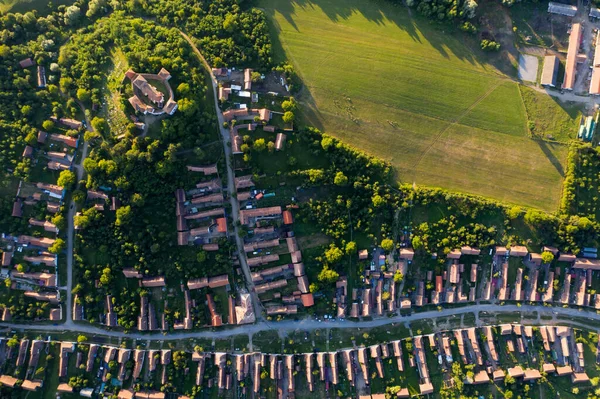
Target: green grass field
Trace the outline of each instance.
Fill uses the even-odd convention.
[[[299,96],[304,121],[365,151],[391,162],[400,181],[438,187],[486,196],[512,203],[551,210],[557,207],[561,191],[563,165],[567,152],[566,146],[540,143],[529,138],[527,110],[517,85],[488,62],[473,40],[459,33],[443,32],[449,26],[437,26],[416,16],[416,12],[384,1],[346,0],[298,0],[291,2],[260,0],[259,5],[265,10],[271,24],[275,56],[278,61],[290,59],[306,86]],[[560,112],[560,105],[554,102],[551,112]]]
[[[73,3],[71,0],[0,0],[0,15],[10,12],[15,13],[25,13],[29,11],[36,10],[38,11],[38,15],[45,15],[52,9],[54,9],[60,5]]]

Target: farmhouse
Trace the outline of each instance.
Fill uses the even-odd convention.
[[[596,41],[595,52],[593,60],[592,69],[592,75],[589,92],[592,95],[596,95],[600,94],[600,46],[599,48],[600,42],[600,32],[596,36]]]
[[[582,35],[582,27],[580,23],[574,23],[571,28],[571,32],[569,38],[569,42],[563,84],[562,88],[566,90],[573,90],[575,82],[577,63],[582,62],[582,59],[578,56]]]
[[[540,82],[542,86],[551,87],[555,87],[556,83],[559,65],[559,61],[557,56],[553,55],[545,56],[542,74]]]
[[[34,65],[35,64],[33,60],[31,58],[27,58],[20,61],[19,62],[19,67],[23,69],[28,68]]]
[[[44,88],[47,86],[45,68],[42,66],[38,65],[37,70],[37,87],[40,88]]]
[[[577,7],[572,5],[564,4],[553,2],[549,2],[548,7],[548,12],[551,13],[567,16],[572,17],[576,15],[577,11]]]

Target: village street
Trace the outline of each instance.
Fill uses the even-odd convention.
[[[556,316],[584,318],[600,322],[600,315],[594,312],[582,311],[577,309],[560,307],[552,308],[542,306],[478,304],[474,303],[470,306],[458,308],[437,310],[412,314],[407,316],[400,316],[386,317],[365,321],[354,322],[341,319],[325,321],[319,321],[314,319],[292,320],[287,320],[276,322],[259,321],[255,324],[238,326],[233,328],[208,331],[170,333],[165,335],[161,332],[151,333],[127,333],[115,331],[109,331],[84,323],[73,323],[70,327],[65,324],[59,325],[47,325],[0,323],[0,327],[5,327],[12,330],[37,331],[47,334],[68,332],[88,335],[88,338],[95,336],[101,336],[142,340],[167,341],[175,341],[189,339],[221,339],[240,335],[253,334],[267,330],[277,331],[281,337],[296,330],[309,331],[328,328],[333,329],[374,328],[388,325],[392,334],[394,325],[403,324],[442,317],[457,316],[470,313],[475,313],[475,325],[485,325],[479,321],[479,311],[494,315],[513,312],[539,312],[537,321],[527,320],[527,324],[551,325],[556,324],[564,324],[587,329],[592,328],[577,321],[558,320]],[[552,316],[553,320],[543,320],[541,315]]]
[[[224,119],[218,101],[218,83],[209,65],[201,53],[190,38],[184,32],[180,31],[182,36],[190,45],[195,53],[204,65],[210,75],[213,91],[213,95],[218,122],[218,127],[221,134],[227,169],[227,185],[229,193],[234,230],[234,236],[237,248],[237,255],[245,277],[246,282],[246,286],[250,292],[255,316],[257,320],[262,320],[261,303],[254,289],[254,285],[245,255],[243,241],[239,233],[239,203],[235,195],[235,176],[233,168],[233,159],[231,147],[229,141],[230,134],[228,129],[224,127]]]
[[[74,239],[75,230],[74,227],[74,218],[76,211],[76,204],[72,199],[69,205],[68,215],[67,248],[67,278],[65,312],[64,311],[65,321],[64,325],[68,327],[73,327],[73,321],[72,312],[73,308],[72,295],[73,284],[72,280],[73,274],[73,261]],[[83,140],[82,155],[79,164],[74,163],[74,168],[76,169],[77,181],[81,180],[84,175],[83,163],[88,153],[88,142]],[[85,112],[85,108],[81,102],[78,103],[85,116],[87,131],[93,131],[90,120]]]

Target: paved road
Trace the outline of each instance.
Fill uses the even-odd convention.
[[[143,340],[172,341],[187,339],[203,338],[208,339],[221,339],[243,334],[252,334],[267,330],[276,331],[281,335],[298,330],[305,331],[328,328],[337,328],[341,329],[354,328],[370,328],[437,318],[441,317],[458,316],[469,313],[475,313],[477,325],[485,325],[479,321],[478,312],[487,312],[493,315],[510,312],[530,312],[537,311],[539,315],[553,315],[554,321],[542,320],[538,317],[538,324],[553,324],[557,322],[555,316],[578,317],[600,322],[600,315],[595,312],[562,307],[552,308],[541,306],[521,305],[523,306],[509,305],[473,304],[467,307],[437,310],[413,314],[405,317],[397,316],[380,318],[367,321],[352,322],[343,320],[334,320],[326,322],[319,322],[313,319],[306,319],[298,321],[288,320],[271,323],[260,321],[255,324],[239,326],[229,329],[220,329],[215,331],[177,332],[164,335],[160,332],[152,333],[126,333],[115,331],[109,331],[84,323],[74,323],[69,327],[65,325],[44,325],[5,323],[0,322],[0,326],[16,330],[29,330],[60,333],[67,332],[85,334],[89,336],[93,335]],[[572,324],[584,328],[591,328],[578,322],[572,322],[560,320],[561,323]],[[528,321],[529,324],[535,324],[535,321]]]
[[[234,232],[237,248],[237,254],[245,276],[246,286],[250,291],[256,320],[263,320],[261,303],[255,291],[249,267],[247,263],[245,255],[243,241],[239,234],[239,229],[238,225],[239,217],[239,203],[235,195],[235,188],[233,164],[233,156],[229,142],[230,135],[229,130],[223,127],[224,119],[218,101],[218,84],[211,68],[202,54],[195,45],[189,36],[180,30],[182,36],[190,45],[195,53],[202,62],[210,75],[212,86],[216,112],[218,120],[219,128],[222,139],[227,169],[227,186],[230,193],[230,197],[231,211],[233,220]]]
[[[75,231],[74,226],[74,218],[76,211],[76,203],[72,200],[69,205],[68,216],[67,247],[67,278],[66,295],[67,299],[65,304],[66,310],[65,314],[66,314],[64,326],[71,328],[74,326],[72,313],[73,307],[72,293],[73,285],[72,276],[73,278],[73,260],[74,238]],[[82,152],[82,156],[79,164],[74,164],[78,181],[82,179],[84,172],[83,163],[88,153],[88,143],[84,141]],[[85,107],[79,101],[78,103],[85,116],[88,131],[93,131],[90,121],[85,112]]]

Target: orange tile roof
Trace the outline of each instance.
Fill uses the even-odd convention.
[[[578,55],[581,37],[581,24],[577,23],[572,24],[571,32],[569,38],[569,42],[565,67],[565,73],[562,88],[565,89],[572,90],[574,86],[575,82],[577,61],[577,55]]]

